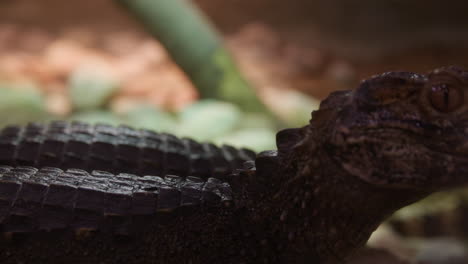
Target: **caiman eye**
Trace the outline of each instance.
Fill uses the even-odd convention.
[[[432,105],[437,111],[445,113],[451,112],[456,110],[462,105],[463,101],[463,94],[462,90],[455,86],[453,86],[443,83],[440,84],[432,85],[429,92],[429,98]]]

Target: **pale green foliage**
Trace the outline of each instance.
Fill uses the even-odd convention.
[[[96,109],[103,106],[111,96],[117,89],[118,85],[117,81],[112,78],[107,74],[98,70],[100,69],[86,68],[79,68],[73,72],[69,80],[69,93],[74,110],[89,110]]]
[[[147,105],[143,105],[132,109],[123,115],[128,125],[137,128],[141,128],[148,129],[156,131],[160,131],[169,132],[174,131],[176,125],[176,121],[172,115],[160,109]]]
[[[250,129],[245,129],[239,130],[218,138],[216,138],[215,143],[222,144],[228,144],[239,147],[246,147],[251,149],[257,152],[276,148],[275,143],[275,132],[269,129],[263,128],[252,128]]]
[[[12,84],[4,84],[0,83],[0,125],[3,126],[9,124],[23,124],[31,121],[35,121],[47,119],[48,115],[45,109],[44,99],[37,89],[34,88],[34,84],[30,83]]]
[[[283,90],[277,92],[274,99],[270,103],[270,107],[279,118],[284,122],[287,127],[298,127],[303,126],[308,123],[311,118],[311,112],[319,108],[320,101],[303,93],[299,91],[293,90]]]
[[[256,128],[269,129],[273,131],[277,131],[277,125],[272,118],[263,114],[257,113],[244,113],[240,122],[238,125],[237,129],[249,129]]]
[[[134,14],[138,21],[144,25],[146,30],[165,46],[170,55],[192,81],[197,88],[201,97],[207,99],[214,99],[228,101],[237,105],[247,112],[261,112],[267,114],[271,114],[258,98],[253,88],[243,78],[229,52],[223,45],[222,37],[199,8],[192,1],[176,0],[118,0],[130,13]]]
[[[211,100],[202,100],[184,109],[179,115],[179,125],[176,131],[178,135],[189,136],[198,140],[213,140],[213,138],[223,135],[234,129],[241,120],[242,116],[242,112],[235,105],[228,103]]]
[[[80,121],[92,124],[101,123],[101,124],[118,125],[124,123],[124,120],[114,113],[109,111],[103,110],[101,111],[88,111],[78,113],[70,117],[69,120],[73,120]]]

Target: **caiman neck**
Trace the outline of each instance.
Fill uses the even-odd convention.
[[[264,211],[266,217],[263,221],[268,221],[272,232],[271,236],[281,243],[277,246],[284,254],[284,260],[290,263],[341,263],[357,249],[364,246],[371,234],[382,221],[398,209],[419,199],[423,198],[426,194],[416,193],[409,190],[401,190],[389,189],[369,184],[354,176],[347,173],[320,146],[316,145],[314,152],[304,151],[298,148],[287,155],[277,157],[276,177],[272,175],[271,166],[262,166],[263,160],[257,158],[257,177],[263,178],[268,177],[270,195],[261,202],[257,202],[257,211]]]

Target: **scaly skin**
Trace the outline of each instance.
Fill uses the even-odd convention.
[[[163,215],[167,212],[175,210],[181,207],[206,206],[211,206],[232,201],[230,186],[213,177],[205,181],[199,178],[190,176],[185,179],[174,175],[168,175],[163,178],[155,176],[138,177],[134,175],[126,174],[114,175],[108,172],[94,171],[90,174],[85,171],[76,169],[70,169],[65,172],[57,168],[45,167],[40,170],[30,167],[19,167],[13,168],[1,165],[0,192],[1,201],[0,220],[3,233],[26,233],[38,231],[45,231],[70,228],[78,230],[103,230],[119,234],[129,234],[140,226],[133,226],[131,218],[137,216]]]
[[[39,259],[51,263],[75,262],[84,263],[304,263],[326,264],[344,263],[355,251],[363,246],[374,229],[394,211],[434,192],[468,183],[468,99],[468,73],[454,67],[432,71],[428,76],[404,72],[383,74],[364,81],[356,90],[332,93],[313,114],[313,118],[306,127],[281,131],[277,136],[278,151],[269,151],[259,154],[254,162],[247,162],[244,168],[225,178],[232,191],[232,202],[228,205],[218,205],[175,209],[159,221],[157,215],[143,218],[147,223],[144,232],[137,235],[130,233],[125,243],[119,243],[102,228],[90,233],[78,232],[78,236],[67,236],[58,231],[42,231],[25,235],[24,241],[16,241],[14,234],[11,242],[6,242],[0,256],[5,263],[26,262]],[[83,231],[72,226],[64,229]],[[89,198],[91,203],[97,198]],[[49,235],[54,240],[46,240]]]
[[[193,253],[221,238],[216,236],[216,232],[205,228],[220,225],[219,221],[226,216],[221,215],[229,206],[232,201],[230,185],[212,177],[206,181],[189,175],[186,179],[176,176],[167,176],[163,178],[152,176],[139,177],[127,174],[113,175],[107,172],[95,171],[90,174],[83,170],[71,169],[64,172],[57,168],[46,167],[40,170],[30,167],[16,167],[0,166],[0,225],[3,235],[0,241],[0,263],[152,263],[160,259],[162,263],[168,263],[179,258],[180,263],[189,263],[190,257],[197,263],[202,260],[211,262],[209,254],[198,257]],[[179,247],[187,248],[187,252],[191,252],[192,256],[184,254]],[[186,244],[200,239],[200,243]],[[220,256],[214,255],[215,259],[220,260]]]
[[[0,133],[0,164],[24,165],[42,167],[47,165],[64,169],[71,168],[90,170],[104,170],[116,173],[122,172],[143,175],[147,174],[154,175],[176,174],[180,176],[206,176],[222,177],[227,175],[233,170],[241,167],[243,162],[255,158],[255,153],[246,149],[238,149],[225,145],[220,148],[212,144],[198,143],[189,139],[180,139],[170,134],[156,133],[146,130],[137,130],[124,126],[115,127],[107,125],[101,125],[91,126],[85,123],[75,122],[55,121],[46,126],[41,124],[32,123],[25,127],[11,126],[4,128]]]

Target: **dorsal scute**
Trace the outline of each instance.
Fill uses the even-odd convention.
[[[281,155],[289,152],[297,143],[303,139],[304,135],[304,128],[290,128],[288,129],[284,129],[280,131],[276,134],[276,144],[278,149],[278,153]]]
[[[261,152],[257,155],[255,162],[255,163],[257,174],[269,173],[270,174],[276,172],[279,168],[279,164],[278,151],[276,150],[269,150]]]

